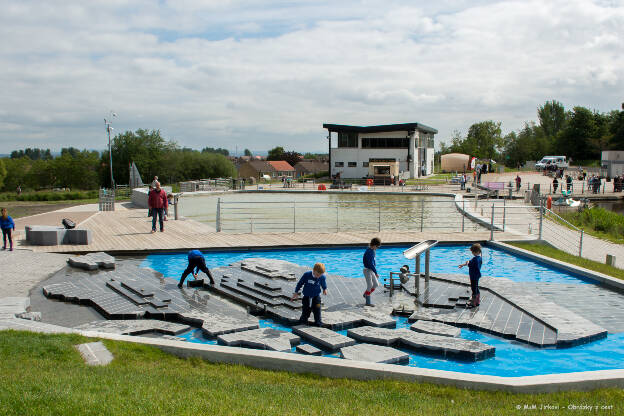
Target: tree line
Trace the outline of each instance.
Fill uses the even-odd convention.
[[[223,154],[225,149],[204,148],[200,151],[187,148],[180,148],[175,142],[163,138],[158,130],[139,129],[135,132],[129,131],[116,135],[112,141],[113,178],[116,184],[129,184],[129,163],[135,163],[145,183],[149,183],[155,175],[159,177],[165,184],[192,179],[222,177],[232,177],[236,175],[236,170],[232,162]],[[11,157],[0,159],[0,190],[14,192],[18,186],[25,190],[48,189],[58,187],[85,190],[111,186],[109,150],[101,152],[90,150],[81,150],[70,147],[62,149],[60,156],[53,157],[48,149],[28,149],[12,152]]]
[[[502,136],[501,123],[490,120],[472,124],[464,137],[458,131],[454,132],[449,145],[441,143],[440,154],[456,152],[463,153],[482,159],[493,159],[508,166],[516,166],[528,160],[538,160],[547,155],[564,155],[575,161],[599,160],[603,150],[624,150],[624,111],[614,110],[603,114],[578,105],[567,111],[559,101],[551,100],[538,107],[537,112],[538,121],[525,122],[522,128]]]

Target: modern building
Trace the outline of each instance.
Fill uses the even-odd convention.
[[[624,151],[611,150],[613,151],[602,151],[601,156],[601,175],[611,178],[624,174]]]
[[[323,124],[323,128],[328,129],[328,137],[330,174],[334,176],[339,174],[341,178],[385,177],[392,175],[401,178],[415,178],[429,175],[433,173],[434,156],[434,135],[439,132],[435,129],[418,123],[396,124],[372,126],[355,126],[331,124]],[[335,133],[337,147],[332,148],[332,133]]]

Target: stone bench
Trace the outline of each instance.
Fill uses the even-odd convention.
[[[81,229],[65,229],[65,227],[33,225],[25,226],[26,241],[33,245],[46,245],[73,244],[86,245],[92,243],[92,234],[91,230]]]

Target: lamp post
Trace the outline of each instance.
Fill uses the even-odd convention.
[[[106,128],[108,135],[109,157],[110,174],[111,182],[111,189],[115,189],[114,181],[113,176],[112,157],[111,136],[111,130],[115,130],[111,127],[113,117],[117,117],[117,114],[111,111],[108,120],[105,118],[104,120]]]

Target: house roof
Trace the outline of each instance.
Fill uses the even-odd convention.
[[[267,163],[271,165],[276,171],[293,171],[294,169],[288,162],[284,161],[267,161]]]
[[[316,171],[327,170],[329,165],[328,166],[328,162],[323,162],[315,160],[302,160],[295,165],[295,169],[297,169],[309,171]]]
[[[251,160],[245,163],[248,164],[255,170],[259,172],[271,172],[275,171],[275,169],[272,165],[267,162],[263,160]]]
[[[323,128],[327,129],[331,132],[351,132],[372,133],[379,132],[402,131],[418,130],[429,133],[437,134],[438,130],[420,123],[411,123],[395,124],[371,126],[356,126],[333,124],[323,124]]]

